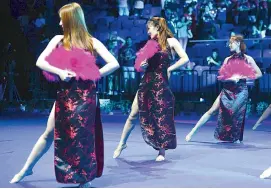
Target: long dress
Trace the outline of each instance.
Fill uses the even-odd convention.
[[[57,94],[55,109],[54,151],[54,160],[56,180],[61,183],[86,183],[102,175],[104,159],[103,134],[99,104],[96,100],[96,87],[95,82],[86,76],[84,79],[80,78],[73,78],[68,82],[61,81],[54,79],[59,81],[59,86]],[[57,48],[46,60],[52,65],[64,69],[63,65],[75,72],[80,76],[83,72],[82,70],[93,76],[91,71],[96,70],[98,73],[98,67],[96,67],[93,56],[89,53],[79,50],[66,51],[61,48]],[[61,63],[56,61],[63,61]]]
[[[144,139],[147,144],[158,150],[161,148],[168,149],[175,149],[177,144],[176,139],[176,131],[174,123],[174,110],[175,98],[170,88],[167,73],[167,69],[170,65],[170,54],[169,49],[164,52],[160,50],[155,53],[152,57],[147,60],[149,65],[145,72],[145,73],[141,80],[139,87],[138,93],[138,97],[139,115],[142,134]]]
[[[244,127],[245,121],[246,110],[248,99],[248,90],[245,79],[241,79],[238,83],[228,81],[223,84],[223,88],[220,94],[220,101],[218,119],[218,123],[214,133],[214,137],[219,140],[224,141],[230,142],[234,142],[238,140],[241,141],[243,140]],[[234,74],[238,74],[245,69],[253,69],[247,66],[249,66],[245,57],[243,54],[236,54],[229,58],[227,65],[223,65],[220,71],[220,75],[221,74],[229,72],[233,75]],[[247,76],[244,73],[240,75],[243,75]],[[246,73],[249,74],[250,70]]]
[[[223,89],[220,94],[220,102],[218,118],[218,123],[214,134],[215,138],[224,141],[234,142],[238,140],[243,141],[243,136],[245,120],[246,108],[248,100],[248,89],[245,80],[242,80],[237,83],[231,82],[224,83]]]

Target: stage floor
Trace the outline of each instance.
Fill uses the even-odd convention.
[[[271,179],[261,180],[259,177],[263,170],[271,166],[271,134],[270,119],[256,131],[252,131],[251,128],[256,121],[257,117],[250,117],[246,122],[243,144],[236,144],[222,143],[214,139],[213,134],[216,123],[216,117],[209,122],[196,133],[191,142],[185,142],[185,136],[192,128],[200,116],[193,115],[189,116],[176,116],[176,123],[178,145],[176,149],[167,151],[165,162],[154,162],[157,152],[143,141],[138,123],[127,142],[128,148],[124,150],[119,159],[112,159],[113,152],[119,141],[122,129],[127,116],[118,114],[112,116],[106,115],[102,115],[104,129],[105,149],[105,164],[103,176],[94,180],[91,186],[96,187],[124,188],[141,187],[153,188],[164,187],[241,187],[252,188],[271,187]],[[45,115],[9,116],[5,115],[0,118],[0,160],[1,164],[0,181],[0,187],[34,188],[39,187],[77,187],[73,184],[61,184],[56,182],[54,173],[53,160],[53,149],[52,146],[46,155],[40,160],[33,170],[34,174],[26,178],[21,182],[17,184],[9,184],[9,180],[21,169],[34,144],[45,129],[47,118]]]

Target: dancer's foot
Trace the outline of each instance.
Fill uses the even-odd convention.
[[[91,186],[91,182],[86,182],[88,183],[81,184],[77,187],[81,188],[90,188]]]
[[[256,130],[257,128],[258,127],[263,124],[261,123],[257,123],[253,126],[252,130]]]
[[[157,155],[156,161],[164,161],[165,159],[165,149],[160,149],[159,152],[158,157]]]
[[[271,167],[268,168],[268,169],[263,172],[260,176],[261,179],[263,179],[267,178],[271,176]]]
[[[238,140],[233,143],[239,144],[243,142],[239,140]]]
[[[32,169],[31,171],[21,171],[13,177],[13,178],[10,182],[11,184],[20,182],[24,177],[29,176],[33,174],[33,173]]]
[[[192,135],[193,136],[195,132],[193,130],[186,136],[185,140],[188,142],[192,139]]]
[[[166,158],[162,155],[158,155],[155,161],[160,162],[160,161],[164,161],[165,159]]]
[[[121,144],[123,145],[118,145],[118,146],[114,152],[113,157],[114,159],[119,157],[122,151],[123,150],[128,147],[127,146],[126,144]]]

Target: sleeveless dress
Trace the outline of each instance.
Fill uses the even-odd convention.
[[[57,91],[57,95],[55,107],[55,119],[54,142],[54,160],[56,180],[61,183],[85,183],[90,181],[97,177],[101,177],[103,170],[104,157],[103,134],[102,125],[101,121],[99,103],[96,104],[96,89],[95,80],[99,79],[100,75],[99,70],[95,63],[95,57],[90,53],[82,49],[73,49],[69,51],[65,50],[60,44],[46,59],[51,65],[62,69],[69,69],[73,71],[77,74],[77,78],[72,78],[69,82],[61,81],[56,75],[47,72],[43,72],[48,81],[60,82]]]
[[[246,110],[248,99],[248,90],[245,78],[236,83],[231,81],[228,81],[223,84],[223,88],[220,94],[220,101],[218,119],[218,123],[214,133],[214,137],[219,140],[223,141],[234,142],[238,140],[243,141],[243,136],[245,120]],[[238,74],[246,76],[255,77],[255,71],[248,64],[245,56],[241,53],[235,54],[231,57],[229,59],[221,68],[219,72],[220,76],[218,77],[223,77],[225,79],[230,77],[234,74]]]
[[[138,93],[138,97],[139,115],[142,134],[144,139],[147,144],[158,150],[161,148],[168,149],[175,149],[177,144],[176,139],[176,131],[174,123],[174,110],[175,98],[170,88],[167,74],[167,70],[170,65],[170,54],[169,50],[163,52],[156,40],[150,40],[156,44],[158,48],[155,52],[154,50],[152,55],[149,54],[148,63],[149,65],[146,70],[144,75],[141,80],[139,87]],[[143,51],[151,51],[151,49],[143,46]]]

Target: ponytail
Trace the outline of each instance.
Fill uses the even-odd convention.
[[[161,47],[162,51],[165,51],[167,48],[167,38],[171,38],[175,36],[173,34],[168,27],[165,19],[161,17],[153,17],[147,22],[149,23],[153,25],[153,26],[158,28],[158,42]]]

